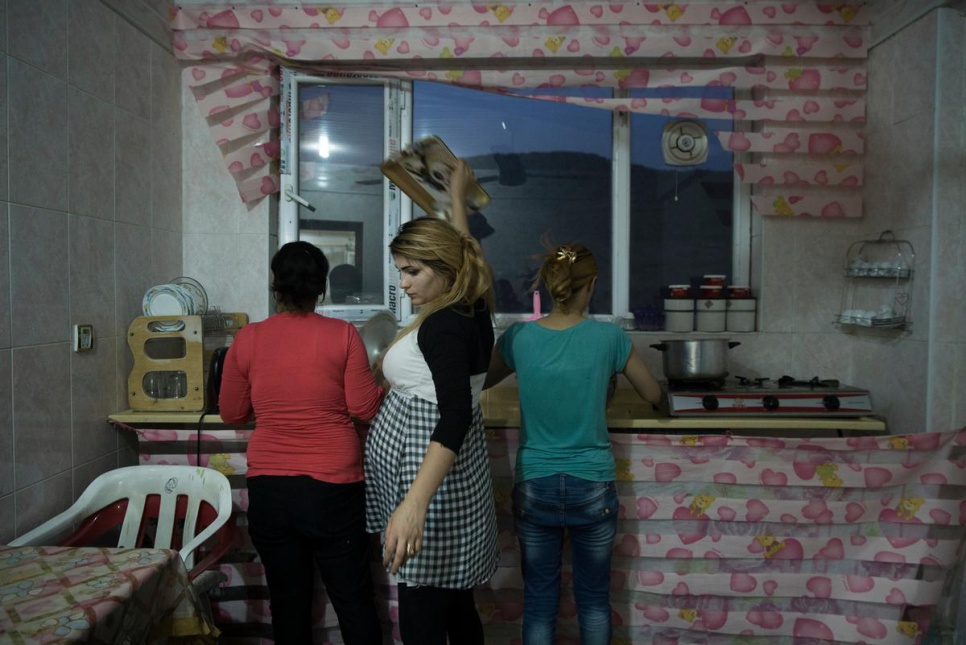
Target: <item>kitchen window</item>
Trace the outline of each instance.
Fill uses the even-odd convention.
[[[723,151],[711,131],[715,128],[731,129],[730,123],[708,123],[709,160],[697,166],[667,166],[661,155],[661,133],[668,119],[476,91],[444,83],[331,79],[291,73],[285,84],[293,118],[283,121],[283,194],[280,211],[280,244],[296,238],[317,240],[321,234],[332,243],[344,240],[349,229],[362,252],[340,255],[341,273],[353,277],[352,285],[331,285],[322,309],[329,314],[362,321],[378,309],[390,308],[402,320],[411,313],[408,301],[398,299],[397,276],[386,246],[401,222],[424,213],[384,180],[378,166],[392,149],[431,134],[439,135],[457,155],[467,159],[492,200],[483,213],[470,217],[471,231],[479,240],[495,272],[498,312],[507,319],[531,313],[531,281],[539,266],[544,238],[552,243],[579,242],[593,250],[601,273],[589,311],[603,316],[634,311],[639,321],[658,329],[664,285],[699,280],[704,273],[727,274],[731,282],[747,283],[750,230],[735,213],[735,187],[730,154]],[[610,88],[582,87],[530,90],[533,94],[610,98]]]

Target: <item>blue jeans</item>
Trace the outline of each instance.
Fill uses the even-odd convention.
[[[571,547],[574,592],[582,645],[609,645],[611,638],[610,575],[612,551],[617,528],[618,500],[615,482],[594,482],[563,474],[559,474],[517,483],[513,490],[513,506],[516,532],[520,543],[522,572],[524,581],[524,610],[523,645],[550,645],[554,643],[559,604],[562,551],[565,530],[569,532]]]

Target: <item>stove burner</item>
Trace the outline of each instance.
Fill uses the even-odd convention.
[[[765,382],[769,381],[770,379],[761,377],[753,378],[745,377],[736,375],[739,385],[744,386],[748,386],[753,384],[754,386],[759,388],[763,386]]]
[[[817,388],[836,388],[840,386],[840,381],[833,379],[826,379],[820,380],[817,376],[807,381],[800,380],[790,376],[785,375],[778,379],[778,386],[781,388],[802,387]]]
[[[746,416],[751,415],[782,416],[862,416],[873,412],[871,396],[867,390],[840,384],[839,380],[814,378],[807,381],[784,375],[778,381],[762,377],[754,378],[735,376],[724,380],[698,381],[666,381],[662,386],[663,392],[661,406],[671,416]]]

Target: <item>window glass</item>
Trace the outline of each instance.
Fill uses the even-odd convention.
[[[612,203],[611,198],[612,112],[539,100],[522,99],[431,82],[415,82],[414,87],[413,140],[434,134],[440,136],[456,155],[467,159],[492,201],[482,213],[470,217],[471,232],[480,240],[487,258],[494,270],[499,313],[529,313],[532,309],[531,283],[541,261],[534,257],[545,251],[541,241],[545,236],[553,243],[580,242],[592,250],[599,264],[598,284],[590,308],[591,313],[611,313]],[[610,97],[608,88],[534,89],[541,94]],[[544,311],[549,311],[549,300],[543,295]]]
[[[330,262],[330,277],[325,304],[348,305],[385,304],[385,284],[383,182],[379,167],[383,159],[385,134],[383,128],[385,108],[383,85],[301,84],[298,98],[299,138],[298,152],[299,194],[315,207],[315,211],[299,206],[299,237],[322,248]]]
[[[690,284],[695,288],[706,274],[722,274],[733,281],[733,171],[731,153],[723,149],[714,134],[714,130],[732,130],[732,121],[700,120],[706,132],[704,139],[708,152],[706,160],[696,165],[671,165],[666,163],[663,150],[666,126],[679,124],[678,129],[669,131],[666,142],[675,158],[688,160],[702,142],[686,138],[700,132],[680,122],[685,120],[634,113],[630,118],[631,151],[629,307],[646,329],[661,329],[661,315],[667,284]],[[732,89],[723,87],[709,88],[660,88],[632,91],[631,97],[687,97],[732,98]]]

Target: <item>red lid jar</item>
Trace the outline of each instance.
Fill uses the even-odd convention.
[[[728,285],[728,294],[731,299],[746,299],[751,297],[751,291],[748,286],[740,285]]]
[[[678,285],[668,285],[668,298],[673,299],[686,299],[691,297],[690,285],[684,284]]]
[[[720,285],[712,285],[702,284],[700,288],[700,297],[703,299],[717,299],[723,297],[723,291],[724,287]]]
[[[702,285],[720,286],[724,287],[725,283],[726,276],[722,274],[706,274],[703,277]]]

